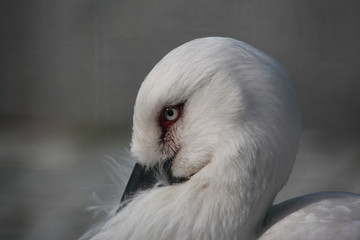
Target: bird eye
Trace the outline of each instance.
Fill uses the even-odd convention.
[[[159,124],[162,130],[162,139],[164,139],[169,127],[177,121],[181,116],[183,112],[184,107],[184,103],[179,103],[181,104],[164,107],[159,116]]]
[[[164,112],[164,117],[167,121],[171,121],[175,120],[178,116],[179,115],[179,111],[176,108],[172,107],[167,107]]]
[[[159,118],[160,126],[165,130],[171,125],[177,121],[180,117],[183,111],[183,103],[180,104],[172,106],[168,106],[164,108],[163,109],[160,114]]]

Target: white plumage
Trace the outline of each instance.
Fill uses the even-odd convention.
[[[291,80],[284,69],[275,61],[260,51],[242,42],[230,38],[211,37],[191,41],[177,48],[165,56],[148,75],[139,90],[134,111],[131,153],[138,163],[148,169],[160,166],[157,181],[161,182],[162,187],[154,186],[136,193],[117,214],[113,213],[102,227],[98,229],[91,240],[140,239],[259,239],[263,240],[278,239],[360,239],[360,196],[353,194],[332,193],[312,195],[290,200],[277,206],[271,207],[274,198],[286,182],[292,169],[299,142],[301,128],[300,115],[296,94]],[[163,111],[170,106],[179,106],[179,118],[175,121],[164,124],[161,120]],[[170,159],[170,175],[175,178],[188,179],[179,183],[170,181],[162,172],[162,167]]]

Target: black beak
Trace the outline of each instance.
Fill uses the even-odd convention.
[[[158,171],[158,167],[150,168],[151,169],[146,169],[146,167],[137,163],[136,163],[133,170],[121,199],[121,202],[131,199],[134,194],[139,191],[148,189],[152,187],[156,184],[157,178],[156,180],[156,175]]]
[[[162,166],[158,165],[153,166],[155,167],[148,168],[138,163],[136,163],[128,182],[120,202],[120,206],[117,212],[119,212],[133,197],[137,192],[152,188],[160,181],[159,176],[164,176],[168,179],[162,179],[170,185],[183,182],[189,179],[186,177],[174,177],[171,171],[172,159],[168,159]],[[158,185],[160,187],[162,186]]]

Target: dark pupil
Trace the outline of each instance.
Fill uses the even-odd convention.
[[[171,116],[175,115],[174,114],[173,110],[169,109],[167,109],[167,115],[171,117]]]

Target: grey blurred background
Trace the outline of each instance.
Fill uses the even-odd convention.
[[[310,192],[330,190],[360,192],[360,2],[356,0],[306,0],[300,1],[278,0],[270,1],[248,0],[173,0],[134,1],[98,0],[16,0],[0,2],[0,206],[0,239],[77,239],[95,219],[84,209],[92,203],[90,193],[110,181],[103,167],[107,155],[116,159],[123,153],[130,140],[133,105],[141,82],[154,65],[168,52],[177,46],[191,39],[208,36],[228,36],[247,42],[272,56],[284,65],[296,81],[303,114],[303,135],[296,165],[288,184],[279,195],[277,201]]]

